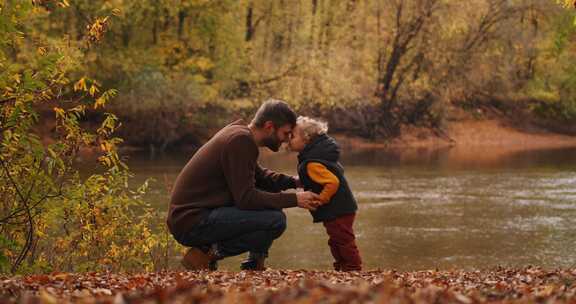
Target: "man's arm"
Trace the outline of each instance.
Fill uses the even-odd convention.
[[[221,162],[225,178],[234,200],[237,207],[241,209],[277,209],[293,207],[297,207],[297,197],[295,193],[273,193],[260,190],[256,188],[256,173],[259,167],[256,162],[258,155],[258,151],[250,137],[246,136],[235,136],[229,141],[227,146],[221,157]]]
[[[273,171],[262,167],[256,162],[255,180],[256,186],[259,189],[275,193],[283,191],[288,189],[292,189],[297,188],[297,184],[294,177],[279,173]]]

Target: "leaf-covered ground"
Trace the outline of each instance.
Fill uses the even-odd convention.
[[[165,272],[125,275],[110,273],[93,273],[79,274],[57,273],[50,275],[37,275],[22,277],[0,277],[0,303],[196,303],[349,303],[353,302],[380,303],[456,303],[505,302],[521,303],[528,302],[557,302],[576,303],[576,269],[545,270],[538,268],[527,268],[519,269],[500,268],[490,271],[421,271],[415,272],[371,271],[355,273],[345,273],[329,271],[312,271],[270,270],[263,272]]]

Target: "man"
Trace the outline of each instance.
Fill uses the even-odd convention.
[[[276,173],[260,167],[257,161],[259,153],[258,147],[266,147],[276,153],[283,142],[288,142],[292,129],[296,123],[296,115],[285,102],[277,100],[267,100],[259,109],[249,125],[244,125],[241,121],[237,121],[223,128],[196,152],[177,177],[172,193],[167,222],[169,229],[176,240],[182,245],[191,247],[183,258],[182,263],[188,270],[216,269],[218,260],[248,252],[249,256],[241,265],[242,270],[264,270],[264,262],[273,241],[283,233],[286,227],[286,218],[281,209],[299,206],[313,211],[320,204],[318,196],[311,192],[283,193],[281,191],[299,186],[299,180],[293,177]]]

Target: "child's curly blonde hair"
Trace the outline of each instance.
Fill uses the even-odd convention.
[[[299,116],[297,119],[297,125],[301,130],[306,140],[310,140],[321,134],[326,134],[328,130],[328,124],[323,121],[304,116]]]

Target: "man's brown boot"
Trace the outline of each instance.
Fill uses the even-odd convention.
[[[184,267],[188,270],[216,270],[217,265],[216,264],[218,258],[213,250],[209,250],[205,252],[200,249],[195,247],[191,247],[183,257],[181,262]]]

